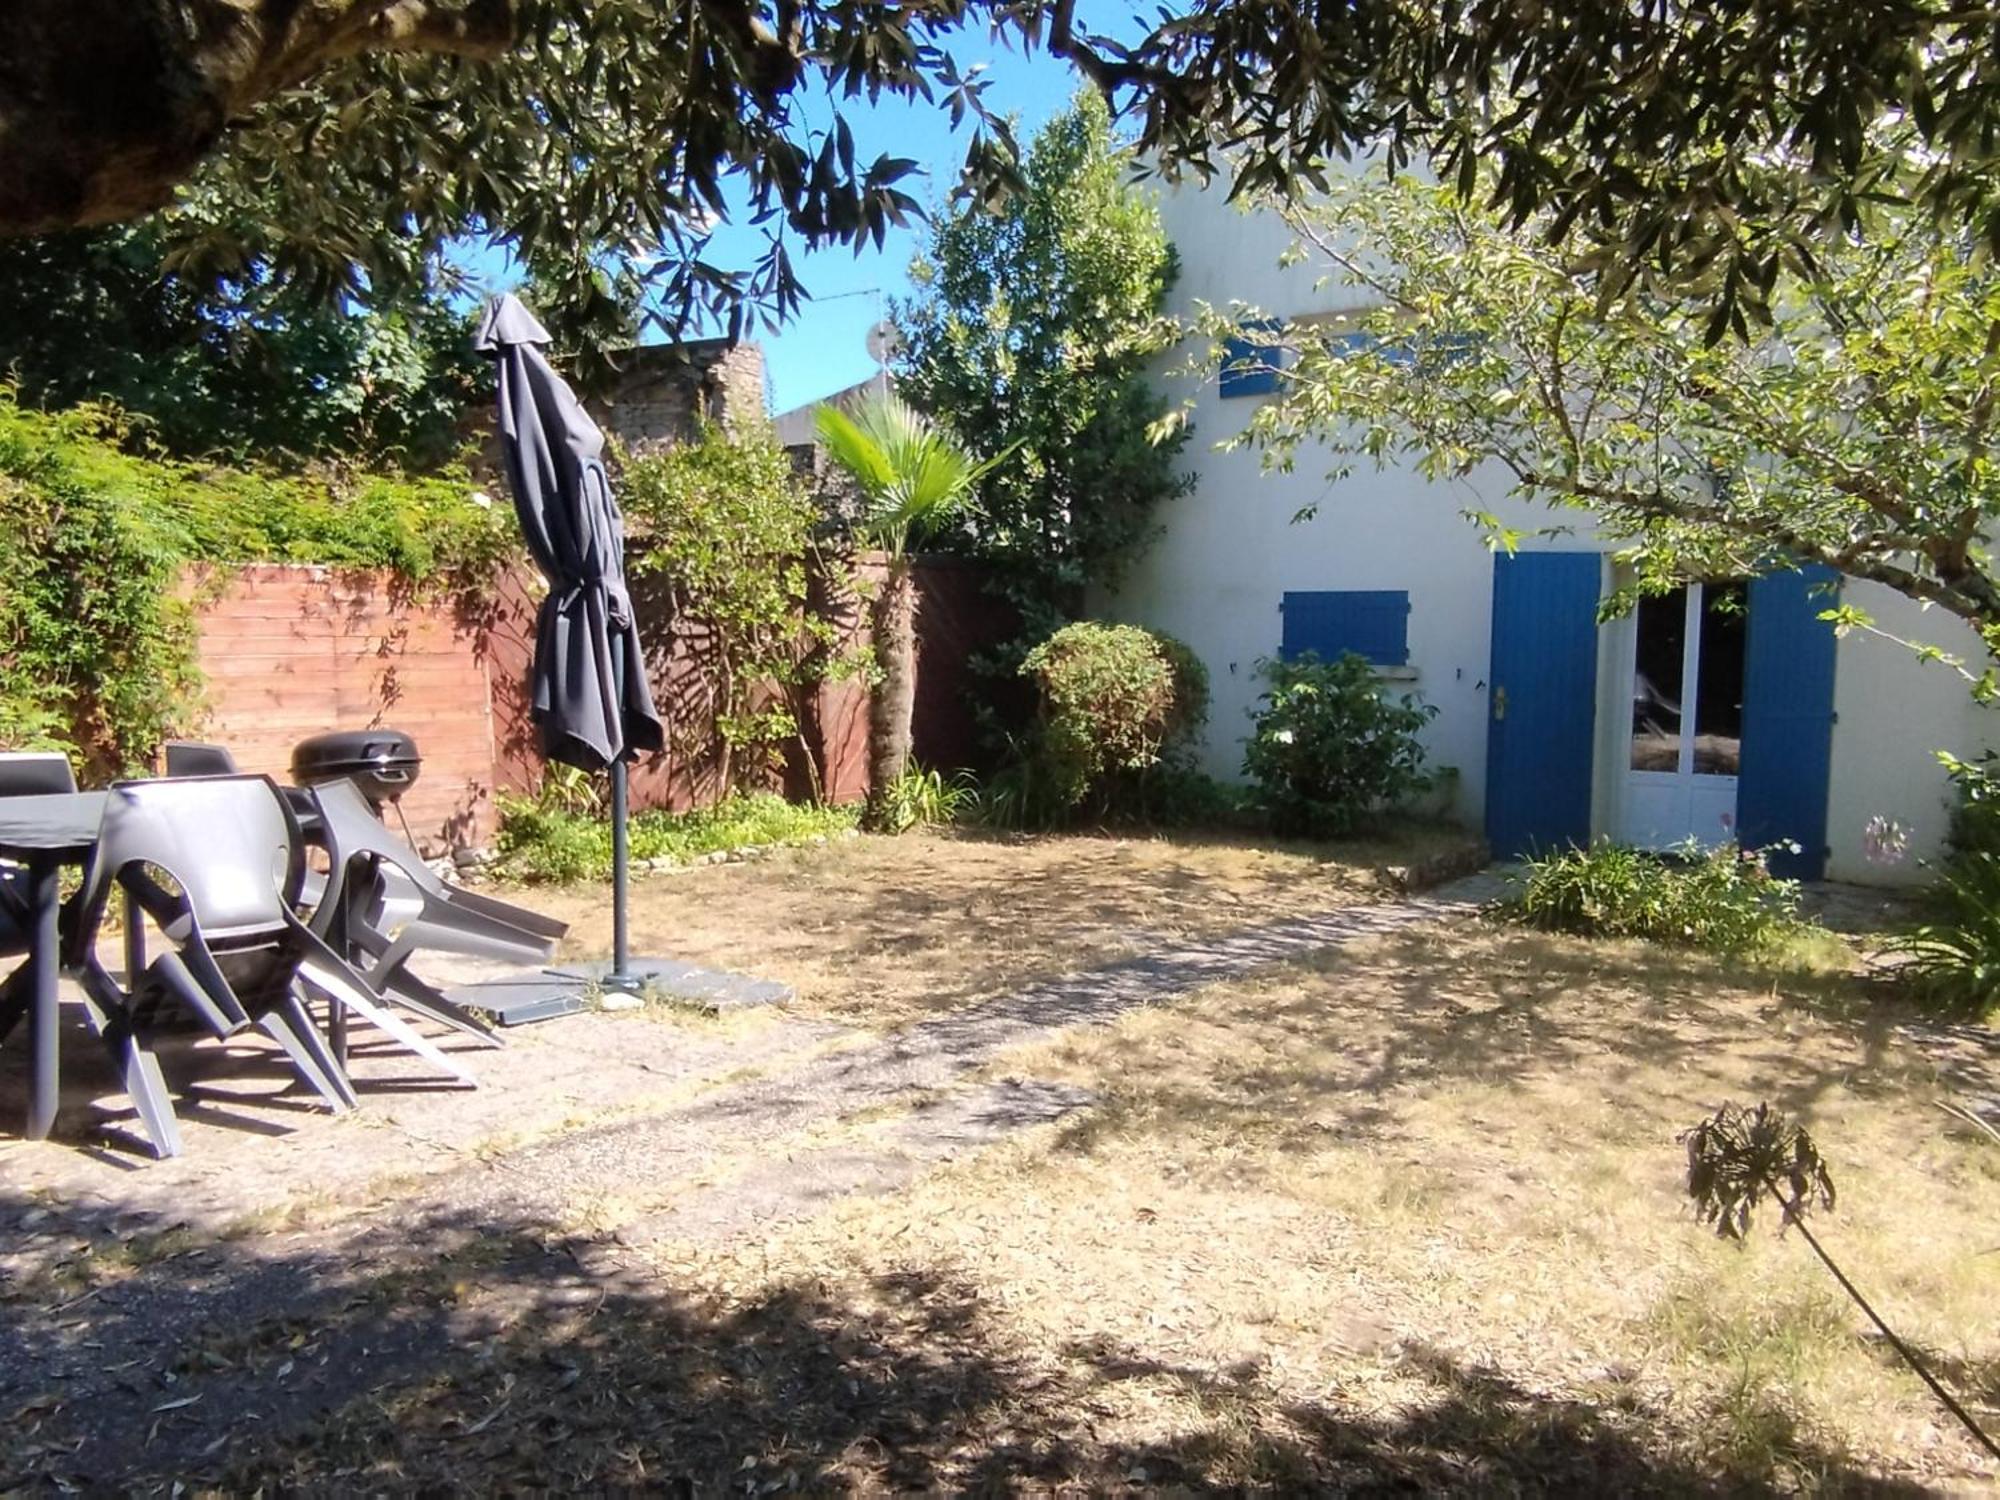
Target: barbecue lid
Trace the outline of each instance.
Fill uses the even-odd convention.
[[[292,762],[294,773],[302,778],[309,774],[343,773],[380,768],[406,768],[420,765],[421,759],[415,740],[405,732],[387,728],[330,732],[313,736],[299,742],[294,748]]]

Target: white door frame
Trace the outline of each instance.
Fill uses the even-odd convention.
[[[1702,583],[1684,587],[1684,637],[1679,698],[1679,741],[1674,772],[1633,769],[1633,691],[1636,677],[1639,609],[1627,612],[1621,631],[1618,730],[1615,737],[1616,771],[1613,780],[1615,805],[1613,832],[1618,841],[1656,850],[1676,847],[1692,839],[1703,847],[1714,847],[1736,838],[1737,777],[1695,772],[1693,764],[1699,704],[1699,660],[1702,626]]]

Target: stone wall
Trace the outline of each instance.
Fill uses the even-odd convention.
[[[588,411],[608,436],[633,450],[691,439],[701,418],[725,425],[764,419],[766,412],[764,360],[759,345],[716,339],[630,348],[610,356],[611,372],[577,384]],[[504,485],[504,470],[490,401],[469,412],[460,431],[479,448],[478,469],[488,485]]]
[[[702,339],[680,344],[639,347],[614,356],[615,373],[595,382],[586,393],[586,404],[606,432],[633,449],[690,439],[702,417],[727,426],[765,416],[765,376],[762,352],[756,344]]]

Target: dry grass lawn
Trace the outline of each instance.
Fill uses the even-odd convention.
[[[1949,1093],[1890,1012],[1844,1005],[1845,981],[1758,979],[1697,958],[1485,928],[1418,932],[1191,1000],[1009,1059],[1006,1073],[1066,1079],[1102,1091],[1105,1104],[1081,1123],[1003,1148],[886,1203],[857,1203],[788,1239],[708,1268],[773,1289],[806,1283],[865,1301],[913,1280],[956,1287],[979,1307],[983,1341],[1018,1364],[1027,1387],[1061,1395],[1003,1417],[1098,1481],[1139,1469],[1151,1480],[1261,1485],[1408,1483],[1508,1488],[1981,1486],[1996,1474],[1871,1332],[1795,1235],[1779,1239],[1768,1215],[1745,1247],[1718,1243],[1686,1210],[1677,1133],[1725,1101],[1771,1099],[1810,1125],[1842,1191],[1822,1236],[1903,1334],[1928,1352],[1989,1423],[2000,1419],[2000,1152],[1935,1107]],[[975,1474],[997,1436],[990,1421],[949,1436],[935,1473]]]
[[[1811,1126],[1842,1192],[1820,1229],[1854,1276],[1990,1422],[2000,1420],[2000,1151],[1935,1107],[1950,1091],[1905,1013],[1861,995],[1843,975],[1759,975],[1690,956],[1474,925],[1399,934],[1011,1055],[996,1073],[1068,1080],[1098,1092],[1099,1108],[936,1173],[896,1197],[851,1199],[812,1222],[724,1252],[668,1244],[630,1252],[624,1280],[481,1305],[457,1288],[434,1299],[476,1336],[452,1367],[384,1389],[341,1413],[310,1448],[273,1443],[228,1472],[232,1485],[623,1486],[682,1479],[700,1489],[1346,1489],[1499,1493],[1972,1492],[1997,1476],[1877,1341],[1795,1236],[1778,1237],[1768,1215],[1742,1248],[1717,1242],[1686,1210],[1677,1133],[1725,1101],[1771,1099]],[[857,850],[826,894],[831,932],[852,963],[907,919],[870,919],[867,888],[905,870],[886,902],[920,915],[891,992],[912,1010],[949,929],[1004,891],[937,885],[945,863],[1026,859],[1046,876],[1004,885],[1039,914],[1062,908],[1042,886],[1089,890],[1106,868],[1155,872],[1114,895],[1068,955],[1008,954],[1010,923],[994,910],[970,940],[1008,964],[1065,962],[1133,922],[1207,920],[1200,896],[1176,897],[1208,851],[1125,845],[1019,850],[926,844]],[[758,870],[754,881],[777,900],[814,884],[809,871]],[[1962,1062],[2000,1078],[2000,1049],[1961,1042]],[[1233,879],[1278,899],[1289,882],[1253,867]],[[821,1004],[858,1004],[829,961]],[[940,982],[968,986],[971,969],[951,964]]]
[[[634,883],[632,947],[788,982],[806,1011],[871,1026],[916,1018],[1073,969],[1102,963],[1188,936],[1226,931],[1386,894],[1380,871],[1465,847],[1466,837],[1456,829],[1415,825],[1391,838],[1324,847],[1272,845],[1209,837],[1014,837],[916,833],[897,838],[861,837],[821,848],[777,852],[763,860],[640,879]],[[517,897],[572,924],[569,952],[598,956],[611,947],[608,890],[587,886],[522,890]]]
[[[669,1487],[684,1491],[1260,1489],[1510,1493],[1970,1492],[2000,1480],[1793,1236],[1764,1215],[1742,1247],[1719,1242],[1688,1210],[1677,1134],[1725,1102],[1772,1101],[1812,1129],[1841,1193],[1816,1227],[1853,1276],[1991,1426],[2000,1423],[2000,1148],[1937,1107],[1960,1093],[2000,1094],[2000,1043],[1988,1032],[1942,1033],[1840,971],[1760,971],[1630,943],[1593,943],[1465,921],[1379,937],[1002,1056],[991,1075],[1079,1085],[1096,1105],[878,1196],[860,1193],[750,1242],[664,1243],[593,1226],[477,1220],[408,1228],[423,1265],[359,1274],[337,1317],[226,1332],[217,1357],[280,1393],[285,1372],[367,1355],[367,1393],[243,1425],[183,1477],[232,1490],[475,1492]],[[1176,940],[1383,895],[1377,868],[1437,852],[1445,834],[1328,855],[1196,840],[875,838],[641,883],[635,944],[792,982],[808,1011],[888,1027],[1041,978]],[[758,1160],[864,1143],[896,1103],[758,1146]],[[608,941],[602,890],[534,893],[575,924],[582,952]],[[280,1241],[223,1270],[163,1263],[157,1275],[296,1275]]]

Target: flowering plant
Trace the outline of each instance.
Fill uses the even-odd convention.
[[[1344,837],[1430,787],[1435,779],[1426,769],[1418,733],[1438,711],[1409,695],[1388,695],[1365,658],[1350,653],[1331,663],[1305,652],[1292,660],[1265,660],[1258,667],[1269,686],[1252,714],[1253,730],[1246,742],[1244,773],[1255,785],[1255,799],[1276,832],[1311,837]]]

